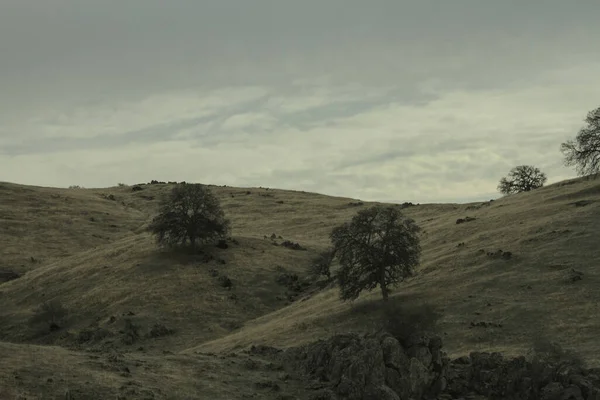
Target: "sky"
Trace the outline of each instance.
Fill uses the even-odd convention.
[[[420,203],[481,201],[499,197],[497,182],[516,165],[536,165],[548,175],[548,184],[577,176],[573,168],[564,167],[559,144],[575,137],[587,113],[600,106],[600,3],[596,0],[503,0],[211,0],[0,0],[0,181],[55,187],[105,187],[158,180],[301,190],[365,200]]]

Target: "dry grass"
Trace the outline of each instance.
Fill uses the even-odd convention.
[[[0,340],[16,344],[2,344],[0,348],[11,357],[0,369],[0,381],[21,367],[32,374],[37,360],[31,346],[17,343],[46,343],[65,347],[40,347],[49,363],[47,369],[68,375],[75,364],[78,375],[71,381],[77,384],[87,380],[115,395],[116,382],[84,363],[85,355],[76,351],[92,347],[104,355],[108,348],[130,352],[143,345],[144,352],[130,353],[157,364],[164,362],[163,351],[180,352],[166,368],[154,368],[146,383],[173,381],[190,391],[177,396],[157,398],[184,398],[197,389],[189,382],[197,365],[195,351],[226,352],[259,343],[284,347],[304,343],[338,332],[376,328],[383,316],[378,292],[364,294],[355,303],[341,303],[333,288],[287,306],[286,289],[274,282],[279,266],[303,276],[312,259],[327,247],[330,228],[350,219],[359,208],[348,204],[355,200],[308,193],[254,188],[212,187],[232,223],[234,237],[240,241],[226,249],[209,249],[216,258],[225,260],[225,264],[161,252],[143,230],[157,207],[157,199],[168,190],[169,185],[146,185],[142,191],[132,192],[130,187],[73,190],[30,187],[0,183],[0,242],[8,244],[0,249],[0,268],[26,274],[20,278],[0,285]],[[424,255],[418,276],[396,288],[391,300],[411,309],[430,304],[442,314],[439,325],[450,355],[461,355],[473,350],[495,350],[510,354],[525,353],[536,337],[545,336],[578,353],[589,364],[600,364],[599,321],[600,251],[597,246],[600,197],[600,181],[578,179],[486,203],[462,204],[427,204],[404,209],[423,229]],[[43,336],[25,323],[40,302],[57,298],[69,311],[67,331]],[[127,317],[145,333],[157,322],[175,330],[174,335],[123,345],[118,332]],[[77,333],[88,328],[105,328],[114,334],[99,343],[77,345]],[[272,245],[265,237],[274,233],[308,248],[305,252]],[[231,292],[221,287],[208,272],[212,267],[235,282]],[[510,260],[492,258],[485,254],[500,249],[514,253]],[[569,279],[570,268],[583,272],[582,279],[572,283]],[[500,327],[471,327],[471,322],[501,323]],[[216,375],[225,362],[217,358],[210,361]],[[457,218],[476,217],[474,221],[456,225]],[[19,391],[40,386],[21,384]],[[117,200],[108,200],[103,195],[113,194]],[[42,262],[30,262],[31,255]]]

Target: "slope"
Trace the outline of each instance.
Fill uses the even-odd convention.
[[[430,305],[442,314],[439,325],[445,336],[445,347],[451,355],[458,356],[475,350],[500,351],[510,355],[523,354],[538,338],[548,338],[576,351],[584,359],[593,364],[600,364],[600,344],[597,340],[600,329],[600,275],[599,271],[600,251],[598,247],[600,206],[600,183],[596,180],[577,179],[562,182],[534,191],[479,204],[457,205],[422,205],[406,209],[406,214],[414,218],[425,230],[423,240],[424,253],[419,275],[397,288],[393,299],[408,309],[422,309],[424,305]],[[378,293],[366,294],[353,303],[341,303],[334,288],[302,303],[294,304],[253,321],[234,334],[198,346],[187,351],[226,351],[247,346],[252,343],[261,343],[284,347],[308,342],[336,332],[369,330],[383,318]],[[329,227],[342,220],[342,214],[332,218],[322,217]],[[475,218],[457,225],[457,220],[466,217]],[[512,253],[502,257],[499,251]]]

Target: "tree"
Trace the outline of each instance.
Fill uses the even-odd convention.
[[[177,185],[171,190],[170,194],[161,201],[158,214],[147,229],[155,235],[159,245],[174,247],[180,245],[184,246],[189,242],[193,250],[197,243],[203,243],[225,237],[229,231],[229,222],[225,217],[218,200],[206,186],[199,184],[187,184],[183,185]]]
[[[587,126],[581,129],[576,136],[575,140],[569,140],[561,145],[561,151],[565,157],[564,162],[566,166],[575,166],[579,176],[595,174],[600,173],[600,107],[589,112],[585,119]]]
[[[529,191],[543,186],[547,180],[547,176],[536,167],[527,165],[523,165],[512,168],[507,177],[503,177],[500,181],[498,188],[499,192],[506,195]]]
[[[405,218],[398,207],[376,205],[358,212],[350,221],[333,229],[330,236],[332,243],[333,251],[339,262],[340,266],[336,274],[340,288],[340,296],[342,300],[353,300],[357,298],[362,290],[371,291],[379,285],[384,302],[388,300],[390,286],[398,283],[414,274],[414,269],[419,263],[421,248],[418,233],[420,229],[412,219]]]

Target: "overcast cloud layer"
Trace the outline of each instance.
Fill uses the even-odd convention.
[[[421,0],[243,0],[0,0],[0,180],[35,185],[102,187],[160,179],[241,186],[261,186],[311,191],[377,201],[462,202],[495,198],[497,182],[515,165],[534,164],[549,174],[549,183],[575,176],[573,170],[563,167],[560,143],[575,136],[587,112],[600,106],[600,3],[596,0],[561,1]]]

